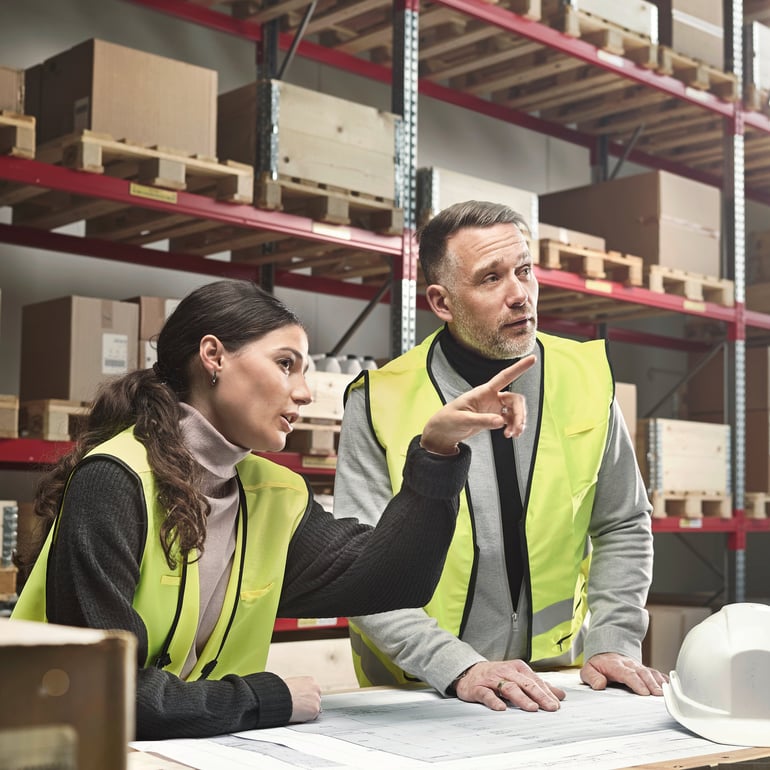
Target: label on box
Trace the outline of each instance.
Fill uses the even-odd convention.
[[[102,334],[102,364],[101,368],[102,374],[108,375],[125,374],[128,370],[128,336],[123,334],[107,333]]]
[[[87,130],[90,126],[90,97],[84,97],[75,101],[73,105],[73,125],[75,133],[83,130]]]

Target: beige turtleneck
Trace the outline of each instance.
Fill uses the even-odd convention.
[[[194,666],[220,615],[233,560],[239,504],[239,496],[235,465],[248,455],[249,451],[231,443],[221,434],[192,406],[182,402],[183,415],[180,426],[185,444],[201,469],[200,487],[211,508],[207,521],[204,549],[198,564],[200,587],[200,612],[195,646],[191,651],[181,673],[184,678]]]

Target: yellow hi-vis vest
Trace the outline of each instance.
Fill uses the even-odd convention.
[[[529,660],[536,661],[560,656],[569,650],[585,620],[587,609],[587,583],[590,558],[588,531],[598,475],[606,443],[614,385],[604,341],[578,342],[541,333],[537,334],[542,353],[543,380],[540,410],[536,423],[530,416],[528,430],[538,430],[529,487],[524,500],[527,567],[530,591]],[[394,494],[399,488],[409,439],[420,433],[429,416],[442,407],[442,399],[427,372],[438,332],[379,370],[365,372],[348,387],[365,387],[372,428],[384,451]],[[425,610],[443,628],[460,637],[469,610],[470,586],[475,570],[476,553],[473,526],[466,487],[462,494],[455,532],[439,584]],[[416,681],[404,673],[353,623],[350,628],[354,664],[360,684],[367,687],[382,677],[373,675],[384,666],[398,684]],[[398,403],[398,418],[393,418],[393,405]]]
[[[219,678],[229,674],[244,675],[264,670],[282,588],[288,547],[293,534],[307,509],[309,498],[307,485],[301,476],[264,458],[249,455],[236,466],[241,489],[241,499],[232,569],[219,618],[194,667],[185,679]],[[141,617],[147,630],[148,650],[145,667],[154,665],[179,675],[195,642],[200,607],[197,553],[192,551],[185,560],[176,552],[177,567],[170,570],[161,545],[160,527],[167,512],[157,503],[154,478],[148,463],[145,449],[130,428],[90,451],[85,458],[108,456],[115,458],[136,475],[142,486],[147,514],[147,533],[133,605]],[[13,612],[13,618],[46,621],[46,575],[48,558],[58,525],[58,518],[49,535]]]

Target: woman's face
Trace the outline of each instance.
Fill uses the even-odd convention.
[[[216,365],[217,383],[200,388],[191,402],[230,443],[253,450],[279,451],[284,448],[287,436],[292,430],[292,424],[299,418],[299,407],[312,401],[311,394],[304,376],[308,358],[308,340],[305,332],[300,326],[290,325],[273,331],[233,352],[221,350],[215,361],[206,361]],[[210,366],[207,375],[210,381]]]

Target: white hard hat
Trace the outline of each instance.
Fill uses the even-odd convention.
[[[665,703],[670,715],[686,728],[710,741],[733,745],[770,747],[770,606],[751,603],[729,604],[691,629],[685,638],[679,652],[675,671],[670,672],[670,683],[663,685]]]

